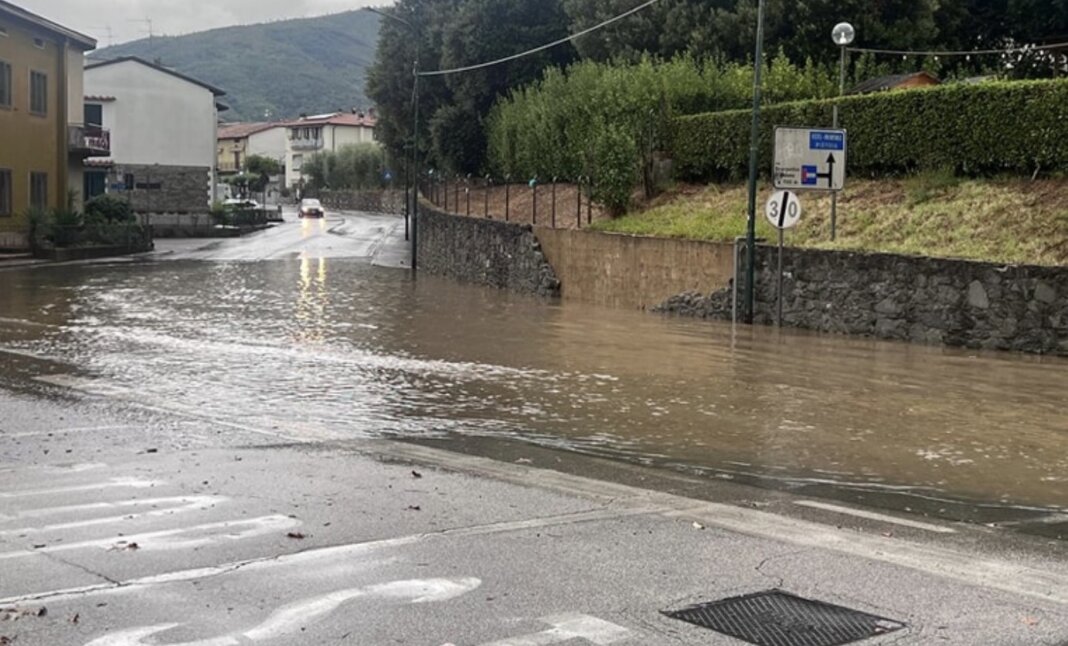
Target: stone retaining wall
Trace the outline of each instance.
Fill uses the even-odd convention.
[[[325,207],[332,209],[386,214],[403,215],[405,211],[405,191],[387,190],[347,191],[324,191],[319,191],[319,198]]]
[[[963,347],[1068,355],[1068,267],[1010,266],[978,262],[893,255],[798,249],[784,250],[784,325],[821,331]],[[656,310],[681,315],[728,320],[732,317],[730,285],[706,295],[691,291],[670,298]],[[761,245],[757,254],[756,323],[774,325],[777,305],[777,249]]]
[[[107,184],[112,185],[125,184],[127,179],[131,179],[135,189],[116,194],[128,200],[134,211],[140,213],[171,213],[208,214],[211,203],[211,169],[207,167],[117,164],[108,171]]]
[[[421,201],[417,221],[417,259],[419,272],[444,276],[466,282],[544,296],[557,296],[561,287],[555,273],[543,254],[531,226],[505,222],[446,214]]]

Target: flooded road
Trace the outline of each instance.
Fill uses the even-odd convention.
[[[26,353],[62,362],[64,376],[51,381],[104,391],[125,399],[283,432],[297,439],[326,439],[383,436],[446,437],[452,434],[512,439],[728,479],[761,481],[788,488],[829,486],[930,501],[956,500],[1058,512],[1068,507],[1068,361],[952,350],[675,320],[575,303],[551,303],[371,265],[382,232],[397,223],[354,217],[287,224],[256,237],[222,244],[172,243],[175,253],[148,262],[12,270],[0,274],[0,361]]]

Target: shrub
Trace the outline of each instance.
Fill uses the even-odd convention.
[[[635,64],[578,63],[564,70],[549,69],[540,82],[517,90],[497,104],[487,120],[488,152],[491,171],[502,175],[577,178],[585,175],[592,178],[594,196],[612,211],[623,209],[638,178],[637,167],[651,165],[655,150],[664,149],[673,115],[744,107],[752,100],[752,66],[739,63],[701,63],[690,57],[681,57],[668,61],[643,60]],[[768,101],[831,96],[836,88],[830,72],[809,62],[803,67],[796,66],[781,55],[766,66]],[[624,192],[623,181],[633,182]]]
[[[105,194],[94,197],[85,204],[85,215],[87,220],[103,222],[131,222],[135,217],[128,201],[117,196],[109,194]]]
[[[841,125],[849,131],[849,169],[852,174],[898,173],[916,170],[952,170],[959,174],[1068,170],[1068,147],[1062,144],[1068,129],[1068,81],[991,82],[978,85],[953,84],[931,88],[842,98]],[[689,179],[720,179],[743,176],[747,169],[751,115],[748,109],[680,117],[674,120],[670,141],[678,177]],[[834,100],[819,100],[777,105],[763,110],[759,146],[761,171],[771,170],[774,126],[830,127]]]

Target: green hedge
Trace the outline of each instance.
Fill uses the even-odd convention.
[[[931,88],[843,98],[841,102],[841,124],[849,133],[849,173],[855,176],[918,170],[953,170],[966,174],[1003,172],[1068,171],[1068,80],[1017,82],[992,82],[975,85],[955,84]],[[724,179],[741,177],[747,172],[751,118],[748,109],[680,117],[673,121],[671,144],[678,177],[685,179]],[[830,127],[834,100],[783,103],[763,110],[760,146],[760,172],[769,174],[772,161],[773,133],[775,126]]]

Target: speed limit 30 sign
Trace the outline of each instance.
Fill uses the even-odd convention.
[[[766,204],[765,214],[770,223],[778,229],[783,230],[794,227],[800,220],[802,213],[802,205],[796,193],[781,190],[774,193]]]

